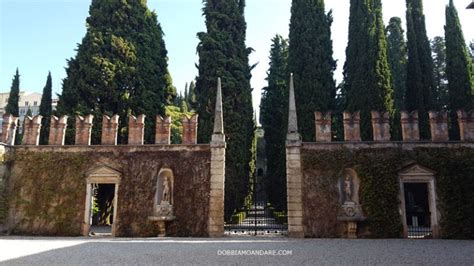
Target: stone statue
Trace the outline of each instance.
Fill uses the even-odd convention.
[[[345,201],[352,201],[352,180],[350,176],[348,175],[347,175],[344,180],[344,189]]]
[[[171,198],[169,180],[167,176],[164,177],[163,186],[162,199],[161,203],[166,203],[171,204]]]

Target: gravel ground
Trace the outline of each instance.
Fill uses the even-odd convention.
[[[155,264],[178,265],[259,265],[263,264],[282,265],[464,265],[474,265],[474,241],[428,240],[358,240],[336,239],[305,239],[301,240],[284,238],[235,238],[207,239],[167,238],[163,239],[155,238],[140,239],[136,238],[37,238],[15,237],[0,237],[0,265],[95,265],[99,264],[118,265]],[[281,251],[283,255],[277,255]]]

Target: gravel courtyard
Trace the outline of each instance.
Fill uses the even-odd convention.
[[[399,265],[474,265],[474,241],[428,240],[355,240],[333,239],[305,239],[301,240],[284,238],[238,238],[204,239],[170,238],[161,239],[155,238],[140,239],[136,238],[82,238],[0,237],[0,265],[95,265],[99,264],[118,265],[155,264],[196,265],[239,264],[250,265],[268,264],[289,265]]]

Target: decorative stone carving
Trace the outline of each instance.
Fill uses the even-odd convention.
[[[340,203],[341,205],[337,219],[346,223],[347,230],[348,234],[348,238],[357,238],[357,223],[366,219],[363,214],[362,207],[359,202],[359,192],[360,181],[357,175],[354,170],[350,169],[345,169],[342,173],[342,175],[339,180],[338,186],[340,198]]]
[[[402,133],[403,141],[420,141],[419,126],[418,112],[414,111],[410,113],[402,110],[401,115],[401,121]]]
[[[331,142],[332,138],[332,116],[331,112],[328,112],[324,114],[321,112],[315,112],[315,117],[316,141],[319,142]]]
[[[463,141],[474,141],[474,110],[467,112],[463,110],[458,110],[457,113],[460,132],[460,140]]]
[[[448,124],[448,119],[447,112],[444,111],[438,112],[429,111],[429,117],[431,132],[431,137],[432,141],[436,142],[440,142],[449,141]]]

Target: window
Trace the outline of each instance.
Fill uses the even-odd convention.
[[[37,101],[34,101],[33,105],[36,106],[37,106]]]
[[[8,103],[9,98],[6,98],[5,103]]]
[[[25,106],[29,106],[29,102],[27,101],[25,101]]]

